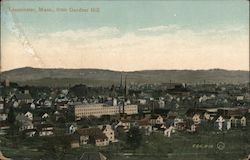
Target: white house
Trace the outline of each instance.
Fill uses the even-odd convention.
[[[241,123],[241,126],[244,126],[245,128],[246,124],[246,117],[244,116],[240,119]]]
[[[227,130],[231,129],[231,121],[229,121],[231,120],[227,121]]]
[[[52,106],[52,102],[49,100],[45,100],[44,105],[46,107],[51,107]]]
[[[46,113],[45,112],[42,116],[42,119],[45,119],[49,117],[50,116]]]
[[[37,127],[39,135],[40,136],[50,136],[54,134],[54,129],[53,125],[49,124],[41,124]]]
[[[115,140],[115,136],[114,131],[110,125],[107,125],[103,127],[102,131],[106,136],[107,137],[109,142],[114,142]]]
[[[7,120],[8,115],[5,113],[0,113],[0,121],[4,121]]]
[[[115,128],[122,127],[123,127],[124,131],[127,132],[128,132],[129,128],[130,130],[130,124],[131,126],[130,121],[124,120],[120,120],[115,126]]]
[[[31,120],[33,120],[33,114],[29,112],[26,112],[25,115],[27,117]]]
[[[164,132],[164,136],[171,137],[171,133],[173,133],[174,128],[175,127],[171,126],[170,127],[165,129]]]
[[[17,108],[19,105],[20,104],[16,101],[14,101],[13,106],[15,108]]]
[[[77,126],[73,124],[72,123],[69,127],[69,134],[73,134],[77,129]]]
[[[196,126],[197,125],[193,124],[191,126],[191,132],[195,132],[196,130]]]
[[[163,100],[159,100],[158,102],[159,106],[159,108],[164,108],[165,106],[165,102]]]
[[[236,100],[239,101],[243,101],[244,100],[244,96],[242,95],[238,95],[240,96],[236,96]]]
[[[204,115],[204,119],[206,120],[210,120],[211,115],[207,112],[205,112]]]
[[[218,124],[218,129],[222,131],[223,125],[223,124],[225,121],[223,117],[221,116],[219,116],[216,121]]]
[[[34,110],[36,106],[35,105],[34,103],[31,103],[30,107],[33,111]]]
[[[0,101],[0,110],[3,110],[4,108],[4,102]]]

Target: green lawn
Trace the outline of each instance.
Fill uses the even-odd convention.
[[[168,138],[159,133],[155,133],[147,137],[143,137],[143,141],[141,146],[135,150],[124,150],[124,143],[113,144],[106,147],[96,147],[92,145],[88,145],[77,149],[64,149],[64,147],[59,141],[54,138],[38,138],[18,139],[13,142],[3,137],[0,138],[0,150],[7,156],[15,159],[16,158],[28,157],[32,159],[41,159],[39,158],[48,159],[77,159],[83,152],[90,151],[100,151],[111,160],[152,160],[187,160],[217,160],[226,159],[232,160],[243,159],[248,154],[250,154],[250,128],[244,130],[240,129],[235,130],[231,130],[226,133],[216,132],[215,131],[193,134],[182,133],[178,132],[172,135],[172,137]],[[220,149],[216,146],[219,142],[223,142],[225,146]]]

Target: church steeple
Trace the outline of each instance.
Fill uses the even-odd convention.
[[[127,83],[127,74],[125,77],[125,82],[124,93],[124,97],[126,101],[127,99],[128,92]]]
[[[125,82],[124,86],[125,84],[124,89],[124,94],[123,107],[123,115],[125,112],[125,103],[127,100],[128,91],[127,84],[127,74],[125,77]]]
[[[123,79],[122,75],[122,71],[121,73],[120,82],[120,89],[122,89],[122,84],[123,86],[122,81],[122,77]]]

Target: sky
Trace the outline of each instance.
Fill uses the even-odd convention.
[[[245,0],[159,0],[152,1],[150,0],[95,0],[91,1],[87,0],[76,0],[71,1],[63,0],[44,1],[32,0],[3,0],[1,6],[1,71],[4,71],[27,66],[41,68],[91,68],[106,69],[122,71],[127,71],[159,69],[210,69],[217,68],[233,70],[249,70],[249,2]],[[49,9],[53,12],[42,12],[39,8]],[[95,12],[91,12],[91,8],[94,8]],[[63,8],[67,11],[58,11]],[[79,9],[86,11],[80,13]]]

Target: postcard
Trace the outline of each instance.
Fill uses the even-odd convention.
[[[1,7],[0,98],[0,160],[119,160],[240,160],[250,160],[250,91],[249,58],[249,0],[243,0],[118,0],[1,0]]]

